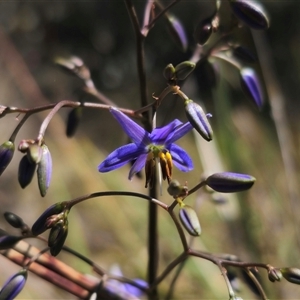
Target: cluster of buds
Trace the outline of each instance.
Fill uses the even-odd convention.
[[[48,241],[48,247],[49,245],[51,255],[56,256],[58,255],[62,248],[66,239],[68,232],[68,221],[67,217],[68,217],[69,210],[67,202],[61,202],[54,204],[47,209],[36,221],[33,225],[31,230],[33,235],[35,236],[39,235],[49,229],[51,229],[49,234]]]
[[[18,178],[20,186],[24,188],[31,182],[34,175],[35,170],[37,169],[37,176],[38,184],[41,196],[43,197],[46,195],[48,187],[49,187],[52,173],[52,160],[50,152],[48,148],[45,143],[40,143],[34,140],[22,140],[19,145],[18,150],[25,154],[21,160],[19,166]]]

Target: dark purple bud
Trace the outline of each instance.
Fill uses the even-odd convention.
[[[48,148],[44,143],[41,147],[42,151],[42,156],[37,169],[37,174],[38,184],[41,196],[44,197],[50,184],[52,172],[52,160],[50,152]]]
[[[278,269],[272,268],[268,270],[268,277],[271,282],[280,281],[282,277],[282,274],[280,270]]]
[[[136,279],[132,280],[140,287],[138,287],[129,283],[125,283],[125,288],[128,293],[133,296],[139,298],[144,294],[144,289],[145,291],[148,287],[148,283],[145,281],[141,279]]]
[[[40,162],[42,155],[43,151],[41,147],[36,142],[28,147],[27,153],[27,157],[30,163],[31,162],[33,164],[38,164]]]
[[[192,62],[188,61],[186,61],[179,63],[175,68],[175,76],[177,80],[182,80],[186,79],[195,68],[196,64]]]
[[[13,142],[9,141],[7,141],[0,146],[0,175],[2,174],[9,164],[14,154],[15,147]]]
[[[175,69],[174,67],[171,63],[167,65],[164,70],[163,74],[166,80],[167,79],[169,81],[171,81],[175,79]]]
[[[63,246],[67,236],[68,232],[68,221],[69,220],[65,219],[59,222],[54,226],[51,229],[48,240],[48,245],[50,248],[50,252],[52,256],[57,256],[61,250]]]
[[[252,29],[261,30],[267,29],[269,26],[269,21],[266,13],[261,5],[254,0],[231,0],[230,2],[232,10],[237,18],[243,22]]]
[[[3,250],[8,249],[12,247],[21,240],[24,238],[21,236],[3,235],[0,238],[0,250]]]
[[[35,170],[36,168],[36,164],[30,162],[28,159],[27,155],[25,155],[21,160],[19,165],[18,176],[18,180],[21,187],[24,188],[30,183],[34,175]]]
[[[261,106],[262,108],[263,102],[263,97],[261,88],[259,80],[256,73],[253,69],[249,68],[244,68],[240,70],[240,74],[241,86],[244,92],[260,110]]]
[[[63,217],[63,214],[61,215],[67,207],[67,202],[60,202],[54,204],[47,209],[36,221],[33,225],[31,230],[33,235],[37,236],[38,235],[42,233],[51,227],[58,221]],[[53,223],[49,222],[51,217],[53,217],[53,218]]]
[[[184,53],[187,49],[188,43],[186,34],[184,28],[181,23],[175,16],[168,14],[164,15],[167,17],[168,23],[168,28],[171,35],[175,42]]]
[[[194,38],[197,43],[201,45],[203,45],[207,42],[211,35],[213,31],[212,24],[212,20],[211,19],[207,19],[197,24],[194,34]]]
[[[0,292],[0,300],[13,300],[20,293],[24,286],[26,282],[27,276],[27,269],[23,269],[8,279],[3,286]]]
[[[189,234],[193,236],[200,236],[201,232],[201,228],[198,217],[194,209],[191,207],[187,205],[185,205],[180,209],[179,214],[179,218],[182,224]]]
[[[247,48],[243,46],[238,45],[233,48],[232,53],[235,57],[242,61],[242,62],[251,63],[257,62],[257,57]]]
[[[280,270],[281,272],[283,277],[288,281],[295,284],[300,284],[300,269],[291,267],[293,268],[281,268]]]
[[[76,107],[69,112],[67,122],[66,133],[67,137],[71,137],[74,136],[80,122],[82,115],[82,108],[80,107]]]
[[[249,175],[237,173],[225,172],[221,172],[223,173],[216,173],[208,177],[205,182],[209,187],[218,192],[227,193],[237,192],[247,190],[251,188],[254,183],[256,179],[253,177]]]
[[[15,228],[21,228],[27,225],[23,222],[22,218],[21,218],[17,215],[13,213],[9,212],[5,212],[4,215],[5,218],[8,223]]]
[[[191,100],[187,100],[186,102],[185,100],[185,110],[187,118],[192,125],[196,130],[204,139],[208,141],[212,140],[213,136],[213,132],[209,122],[206,115],[200,105]]]

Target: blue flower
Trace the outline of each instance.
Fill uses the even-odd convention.
[[[184,124],[178,120],[175,120],[165,126],[160,128],[156,128],[150,133],[145,130],[139,125],[133,121],[127,116],[113,106],[110,111],[122,127],[133,143],[122,146],[113,151],[98,167],[99,172],[108,172],[116,169],[131,161],[135,160],[130,170],[128,178],[131,180],[134,174],[140,171],[145,165],[146,177],[146,188],[148,183],[152,184],[155,172],[155,168],[156,164],[160,164],[162,172],[163,178],[170,181],[172,173],[172,168],[173,164],[181,171],[186,172],[193,169],[193,164],[191,159],[187,153],[180,147],[173,143],[182,137],[188,132],[193,129],[192,125],[188,122]]]

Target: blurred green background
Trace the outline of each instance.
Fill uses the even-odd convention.
[[[215,253],[232,253],[246,261],[269,263],[277,267],[291,266],[300,267],[299,202],[299,126],[300,106],[298,102],[300,91],[299,79],[300,61],[300,4],[296,1],[264,1],[264,5],[270,17],[271,27],[264,33],[253,33],[244,27],[234,31],[233,38],[256,53],[256,42],[263,46],[257,54],[262,64],[253,65],[260,76],[272,75],[272,81],[266,80],[263,84],[266,102],[261,112],[257,111],[240,90],[236,69],[220,65],[221,75],[218,84],[213,90],[207,88],[204,74],[196,71],[185,83],[182,90],[193,99],[201,102],[213,116],[211,121],[215,136],[214,142],[207,143],[191,133],[177,143],[190,152],[196,168],[190,173],[180,174],[176,169],[173,176],[192,187],[197,184],[203,174],[227,170],[251,174],[258,179],[251,191],[227,196],[228,202],[222,205],[214,204],[210,196],[203,193],[189,197],[185,202],[196,207],[202,228],[202,235],[193,242],[194,248]],[[29,108],[66,99],[73,100],[97,101],[81,93],[83,83],[77,78],[63,72],[53,62],[55,57],[75,55],[81,58],[90,69],[97,88],[120,106],[136,109],[140,106],[135,41],[131,23],[123,1],[105,1],[93,2],[44,1],[0,2],[0,105]],[[74,138],[68,139],[65,135],[65,122],[69,109],[62,109],[49,125],[45,138],[53,158],[53,178],[46,197],[40,197],[35,178],[25,190],[20,189],[17,178],[18,163],[22,155],[16,151],[13,161],[1,177],[0,186],[1,205],[0,212],[11,211],[19,215],[31,226],[40,214],[51,204],[94,192],[108,190],[124,190],[146,192],[143,179],[134,178],[131,183],[127,179],[129,166],[106,174],[98,174],[97,167],[109,152],[127,142],[127,138],[107,111],[88,109],[83,110],[83,120]],[[70,214],[70,228],[66,244],[91,258],[108,271],[115,263],[120,266],[125,276],[145,278],[147,262],[147,202],[125,197],[90,200],[77,206]],[[170,36],[164,19],[159,20],[146,40],[146,60],[149,100],[153,93],[158,96],[166,84],[162,71],[167,64],[190,59],[194,49],[193,31],[198,21],[207,17],[213,8],[213,1],[182,1],[170,11],[183,22],[190,45],[185,53],[181,52]],[[191,257],[180,277],[173,296],[177,299],[228,299],[226,287],[218,269],[211,263]],[[160,273],[182,250],[180,240],[172,223],[165,212],[159,211]],[[30,273],[27,285],[17,299],[75,299]],[[260,274],[270,299],[300,299],[300,288],[285,281],[274,283],[268,281],[266,272],[261,270]],[[161,124],[174,118],[185,120],[182,103],[174,96],[168,96],[158,116]],[[42,120],[48,114],[44,112],[30,117],[18,135],[17,144],[22,139],[35,138]],[[0,135],[3,142],[8,139],[20,116],[9,115],[0,120]],[[0,285],[20,268],[1,256]],[[91,273],[90,268],[68,255],[62,253],[57,257],[84,273]],[[226,28],[229,17],[228,4],[224,2],[221,12],[221,24]],[[257,297],[241,282],[241,298],[250,299]],[[142,20],[144,1],[133,1]],[[1,228],[17,234],[4,220],[0,218]],[[161,286],[161,292],[166,293],[172,275]],[[161,200],[171,204],[172,199],[165,191]],[[271,63],[271,70],[263,66],[268,59]],[[277,132],[286,128],[279,140]],[[271,90],[276,97],[267,94]],[[218,38],[216,33],[211,40]]]

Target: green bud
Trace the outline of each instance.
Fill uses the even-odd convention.
[[[14,154],[15,147],[13,142],[9,141],[7,141],[0,146],[0,175],[2,174],[7,167],[11,161]]]
[[[52,172],[52,160],[50,152],[48,148],[44,143],[41,147],[42,151],[42,154],[41,159],[38,165],[37,172],[37,174],[38,184],[41,196],[44,197],[50,184]]]
[[[54,225],[51,229],[48,240],[48,245],[50,248],[50,252],[52,256],[57,256],[61,250],[63,246],[67,236],[68,232],[68,220],[66,219],[63,221],[58,222],[55,226]]]
[[[249,175],[229,172],[222,172],[220,173],[216,173],[208,177],[205,182],[209,187],[218,192],[227,193],[237,192],[246,190],[251,188],[254,183],[256,179],[253,177]]]
[[[186,61],[179,63],[175,68],[175,76],[177,80],[182,80],[186,79],[195,68],[196,64],[192,62],[188,61]]]
[[[188,192],[188,190],[187,186],[183,186],[176,180],[172,180],[169,184],[167,191],[168,191],[169,195],[174,196],[186,196]]]
[[[172,65],[171,63],[167,65],[164,70],[163,74],[166,80],[167,79],[169,81],[171,81],[175,79],[175,69],[173,65],[173,63]]]
[[[300,269],[292,267],[293,268],[283,268],[279,269],[281,272],[283,277],[288,281],[295,284],[300,284]]]
[[[21,218],[17,215],[13,213],[9,212],[5,212],[4,215],[5,218],[8,223],[15,228],[21,228],[26,225],[23,221],[22,218]]]
[[[269,21],[266,13],[261,5],[254,0],[231,0],[230,2],[231,8],[237,18],[239,19],[252,29],[261,30],[267,29],[269,26]]]
[[[27,154],[28,160],[33,164],[38,164],[40,162],[42,155],[43,152],[42,147],[35,143],[28,147]]]
[[[191,236],[200,236],[201,232],[201,228],[198,217],[194,209],[191,207],[187,205],[185,205],[180,209],[179,213],[179,217],[182,224]]]
[[[268,277],[271,282],[280,281],[282,277],[282,274],[280,270],[278,269],[272,268],[268,270]]]

